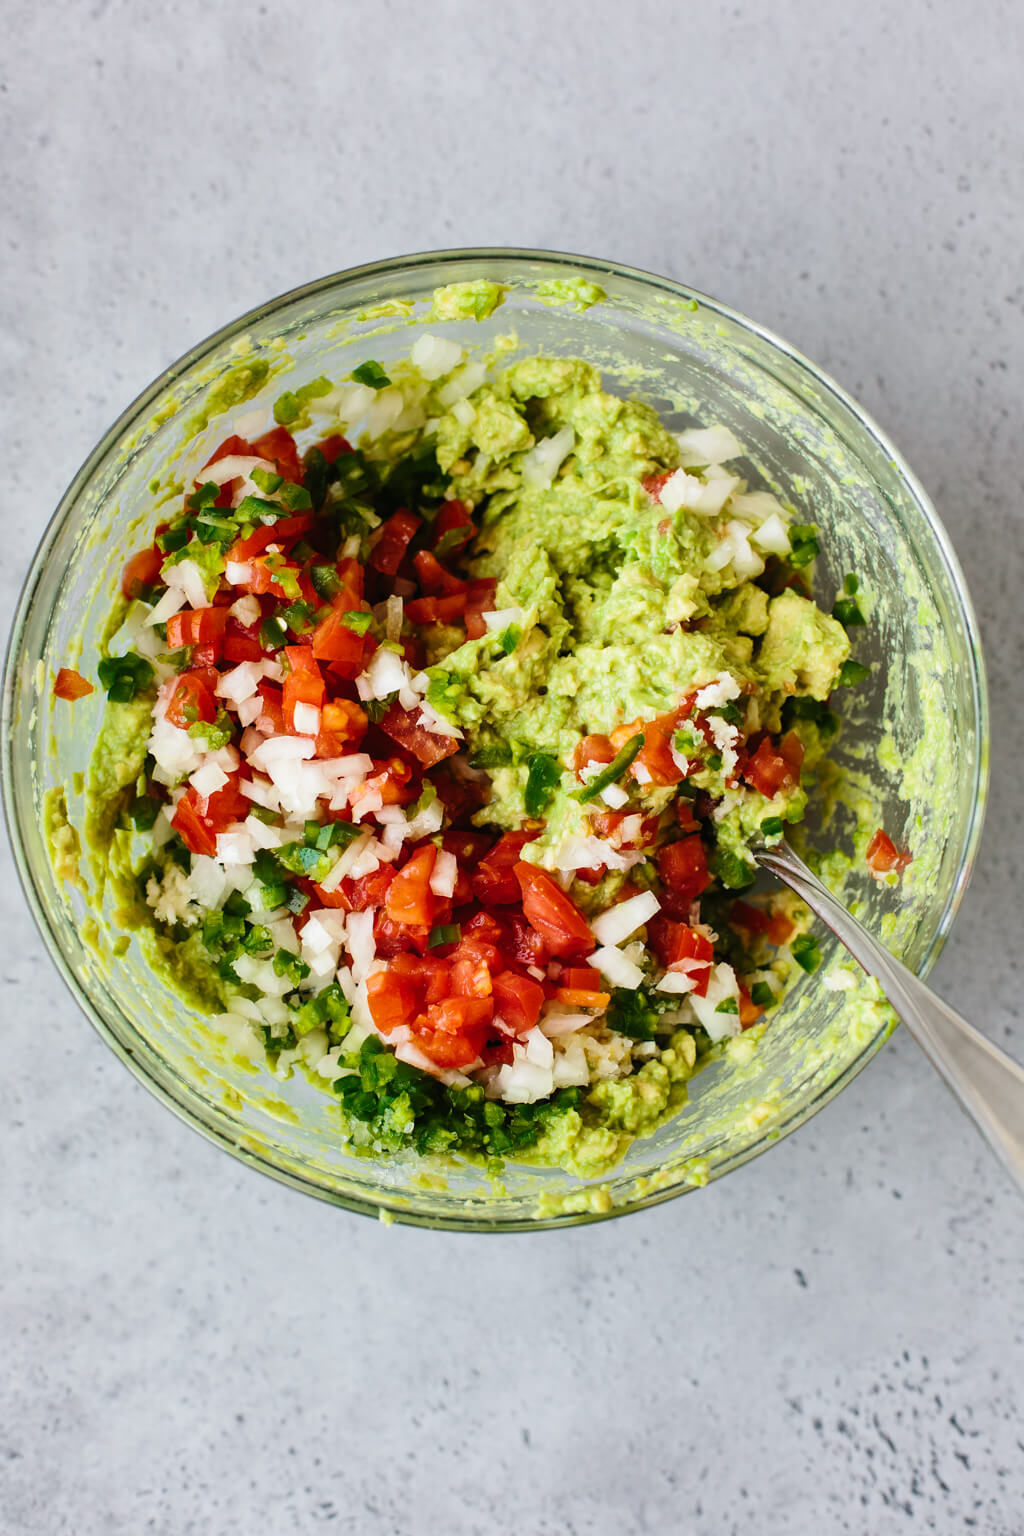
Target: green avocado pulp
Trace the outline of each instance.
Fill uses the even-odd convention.
[[[683,697],[719,689],[707,710],[724,736],[675,744],[691,761],[689,789],[715,805],[712,868],[718,879],[701,910],[729,959],[777,1004],[799,970],[808,915],[790,896],[772,898],[770,915],[789,920],[791,938],[781,947],[729,927],[731,893],[748,883],[750,841],[800,820],[817,783],[820,803],[852,809],[860,852],[879,817],[868,786],[838,777],[828,757],[839,725],[828,701],[851,654],[847,630],[814,602],[805,562],[791,569],[760,532],[774,513],[723,459],[706,463],[645,404],[609,393],[585,360],[540,356],[509,361],[507,339],[485,369],[465,354],[441,373],[399,364],[369,401],[346,382],[289,398],[289,424],[302,449],[336,431],[356,440],[371,464],[401,468],[432,446],[447,496],[471,508],[478,531],[459,566],[466,580],[497,582],[487,632],[469,640],[460,627],[439,622],[424,628],[432,709],[463,736],[463,755],[489,782],[489,799],[474,818],[478,826],[514,830],[537,818],[543,826],[522,857],[546,872],[565,873],[566,850],[593,837],[593,805],[582,798],[572,759],[577,743],[671,714]],[[109,898],[116,927],[137,937],[152,968],[211,1022],[210,1062],[224,1051],[283,1081],[297,1071],[330,1092],[335,1070],[357,1080],[365,1104],[343,1095],[337,1106],[338,1139],[357,1155],[385,1157],[413,1148],[438,1168],[449,1158],[478,1160],[496,1177],[503,1159],[565,1169],[585,1180],[605,1179],[637,1138],[649,1136],[683,1108],[692,1074],[723,1052],[739,1070],[752,1063],[772,1012],[746,1031],[712,1038],[691,1016],[632,1039],[598,1020],[580,1033],[592,1072],[589,1083],[507,1109],[499,1126],[476,1083],[391,1082],[376,1039],[346,1012],[309,1008],[277,1036],[254,1023],[258,996],[206,942],[203,907],[189,887],[188,855],[172,835],[157,843],[132,818],[145,792],[154,692],[152,687],[127,703],[109,703],[88,772],[82,835],[97,897]],[[726,728],[736,718],[748,732],[794,735],[803,751],[803,780],[765,796],[732,774]],[[608,908],[625,881],[648,890],[656,877],[650,860],[572,885],[573,900],[591,917]],[[496,284],[471,284],[437,293],[436,319],[485,319],[503,298]],[[53,796],[47,812],[55,866],[68,879],[78,870],[80,850],[62,798]],[[833,967],[867,1038],[887,1019],[883,1000],[845,969]],[[672,473],[689,499],[730,480],[719,511],[662,501],[643,482]],[[631,809],[665,819],[676,799],[675,786],[631,785]],[[139,616],[121,604],[110,625],[110,653],[120,655],[138,633]],[[531,770],[538,757],[556,763],[539,819],[531,802]],[[778,508],[785,526],[810,539],[814,508]],[[541,301],[585,308],[601,292],[540,294]],[[752,1128],[775,1109],[770,1093],[745,1106]],[[247,371],[225,404],[249,399],[261,382]],[[600,1210],[605,1194],[591,1190],[584,1198]],[[185,479],[173,465],[166,484]]]

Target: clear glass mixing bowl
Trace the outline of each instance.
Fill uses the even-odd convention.
[[[838,387],[781,341],[713,300],[669,281],[595,260],[542,252],[485,250],[430,253],[354,269],[287,294],[227,326],[170,367],[118,420],[80,469],[51,522],[28,575],[12,632],[3,695],[4,798],[18,869],[43,939],[80,1005],[121,1060],[180,1117],[244,1161],[292,1186],[347,1208],[429,1226],[482,1230],[534,1229],[596,1219],[657,1203],[736,1168],[814,1114],[869,1061],[889,1031],[883,1014],[845,1009],[842,995],[807,977],[780,1008],[751,1062],[714,1064],[694,1080],[689,1108],[651,1137],[636,1142],[619,1170],[595,1187],[558,1170],[509,1165],[500,1190],[465,1165],[426,1180],[416,1159],[368,1160],[351,1157],[337,1142],[334,1102],[299,1078],[283,1084],[212,1047],[204,1021],[147,968],[136,942],[120,954],[109,895],[88,902],[55,876],[44,828],[44,797],[53,785],[66,784],[71,822],[81,822],[82,800],[72,776],[86,765],[104,702],[99,692],[71,707],[52,701],[52,674],[81,643],[79,666],[91,676],[124,557],[150,539],[159,515],[147,485],[213,408],[201,442],[216,442],[283,390],[322,374],[344,376],[363,358],[398,359],[428,327],[485,352],[498,334],[516,333],[522,348],[583,356],[601,368],[612,388],[642,396],[676,422],[726,422],[748,449],[751,473],[802,508],[823,530],[815,586],[828,599],[851,569],[873,596],[873,612],[856,654],[875,664],[871,683],[858,690],[836,755],[845,773],[875,798],[891,835],[910,835],[921,856],[915,874],[895,891],[873,883],[862,864],[849,873],[845,892],[909,965],[923,973],[939,952],[967,883],[981,828],[988,756],[985,691],[977,631],[959,567],[928,498],[890,442]],[[483,322],[427,322],[435,288],[478,277],[508,285],[504,304]],[[607,297],[584,311],[550,301],[541,284],[578,277],[601,285]],[[850,846],[842,810],[812,841]]]

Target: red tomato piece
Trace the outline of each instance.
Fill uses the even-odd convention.
[[[710,874],[708,870],[705,851],[699,835],[691,835],[660,849],[656,857],[657,866],[664,887],[662,907],[670,917],[685,917],[689,907],[710,884]]]
[[[445,1030],[434,1030],[425,1025],[416,1031],[415,1044],[438,1068],[458,1070],[470,1067],[479,1059],[486,1042],[487,1031],[478,1029],[470,1035],[449,1033]]]
[[[660,497],[663,487],[676,471],[667,470],[646,477],[641,482],[644,489],[653,500],[660,503]]]
[[[429,731],[419,723],[420,710],[408,711],[395,702],[390,707],[380,722],[382,730],[426,767],[431,767],[458,751],[459,743],[456,738]]]
[[[524,966],[545,967],[552,956],[542,936],[530,924],[522,912],[513,912],[507,919],[510,931],[509,946],[511,957]]]
[[[208,460],[204,468],[208,468],[213,464],[225,458],[239,456],[246,457],[261,456],[254,445],[237,435],[231,435],[221,443]],[[202,470],[196,481],[202,483]]]
[[[600,991],[602,984],[602,978],[600,972],[591,967],[566,967],[561,972],[558,979],[560,987],[576,990],[591,991]]]
[[[449,596],[468,593],[469,584],[445,569],[440,563],[432,551],[423,550],[416,553],[413,558],[414,567],[423,593],[429,596]]]
[[[398,872],[388,888],[385,900],[385,911],[393,921],[408,925],[430,927],[434,920],[436,899],[429,885],[435,862],[437,850],[431,843],[417,849]]]
[[[593,763],[608,764],[615,758],[616,751],[607,735],[591,735],[583,736],[574,749],[572,765],[578,777],[582,768]]]
[[[171,616],[167,622],[167,641],[169,649],[177,649],[187,646],[212,646],[219,656],[226,628],[228,615],[226,607],[211,607],[196,610],[188,609]]]
[[[313,514],[307,513],[288,518],[281,518],[271,524],[265,524],[255,529],[249,537],[235,540],[228,550],[226,556],[227,561],[243,563],[260,554],[273,543],[285,549],[293,544],[303,535],[313,528]]]
[[[473,889],[479,901],[486,906],[518,904],[521,899],[521,889],[514,871],[525,845],[539,836],[539,829],[504,833],[471,875]]]
[[[401,564],[409,544],[423,523],[421,519],[405,509],[399,509],[383,525],[368,558],[368,565],[384,575],[395,575]]]
[[[252,628],[241,625],[237,620],[229,617],[226,628],[222,650],[224,660],[233,664],[238,664],[245,661],[262,661],[265,652],[259,638],[258,627]]]
[[[912,855],[908,852],[900,850],[880,827],[873,835],[866,850],[866,861],[873,876],[878,877],[894,871],[899,875],[912,861]]]
[[[291,669],[283,682],[282,707],[285,731],[291,734],[300,734],[295,723],[295,709],[300,703],[321,710],[325,696],[325,685],[312,650],[309,646],[289,646],[284,648]]]
[[[405,952],[425,955],[428,949],[430,928],[396,922],[388,916],[386,910],[381,909],[376,912],[374,923],[374,936],[377,953],[384,958],[389,958]]]
[[[412,1022],[421,1005],[420,988],[412,978],[397,973],[393,966],[369,975],[366,982],[368,1006],[376,1028],[386,1034],[390,1034],[395,1028]]]
[[[446,960],[434,954],[420,956],[402,952],[392,959],[389,969],[393,974],[404,976],[412,980],[419,989],[422,1007],[443,1001],[451,992],[450,966]]]
[[[179,677],[166,708],[166,718],[174,726],[185,729],[191,724],[197,722],[211,723],[216,719],[217,706],[212,692],[203,679],[187,671]]]
[[[493,1000],[496,1014],[519,1035],[525,1033],[536,1024],[545,1001],[544,989],[537,981],[518,972],[508,969],[500,972],[493,978]]]
[[[331,670],[341,677],[352,681],[364,669],[366,648],[365,638],[345,623],[344,614],[350,611],[360,611],[359,605],[350,603],[344,609],[335,603],[330,614],[313,631],[311,641],[313,653],[318,659],[329,663]]]
[[[494,1003],[492,997],[452,996],[427,1008],[426,1017],[429,1028],[446,1034],[459,1035],[489,1025],[494,1016]]]
[[[458,540],[446,540],[445,549],[453,554],[462,550],[475,534],[476,530],[469,510],[460,500],[445,501],[438,510],[433,523],[434,545],[438,544],[445,535],[458,533]]]
[[[437,596],[425,597],[406,602],[403,609],[407,618],[415,624],[430,624],[437,623],[449,625],[455,624],[465,615],[466,599],[464,595],[455,594],[450,596]]]
[[[770,738],[765,736],[743,768],[742,777],[769,800],[781,791],[799,786],[804,748],[794,733],[790,733],[779,742],[778,750],[773,746]]]
[[[301,462],[294,438],[284,427],[277,426],[253,442],[252,453],[272,461],[281,475],[287,480],[297,483],[302,481],[303,475]]]
[[[348,911],[361,911],[382,906],[385,900],[388,889],[396,873],[391,865],[381,865],[376,871],[356,879],[345,877],[334,890],[325,893],[319,885],[311,882],[312,891],[323,905]]]
[[[467,638],[472,639],[479,638],[486,633],[487,627],[482,618],[482,614],[493,610],[497,580],[492,578],[471,581],[468,585],[465,611]]]
[[[443,833],[442,844],[445,850],[454,854],[460,864],[477,865],[492,848],[492,838],[486,833],[473,830],[450,830]],[[482,921],[486,914],[476,914]],[[433,782],[438,783],[436,776]]]
[[[712,942],[707,936],[683,922],[675,921],[659,913],[649,921],[647,928],[649,945],[663,966],[670,969],[686,961],[699,962],[706,969],[689,972],[696,983],[695,991],[699,997],[706,994],[714,954]]]
[[[257,687],[263,706],[262,712],[258,719],[261,728],[268,728],[271,734],[282,734],[285,730],[281,687],[264,679]]]
[[[792,936],[796,925],[782,913],[773,913],[742,900],[735,900],[730,910],[730,919],[733,924],[752,934],[763,935],[775,946],[786,944]]]
[[[216,857],[216,834],[199,813],[199,798],[190,786],[178,802],[171,824],[174,830],[178,832],[188,849],[194,854]]]
[[[87,680],[75,669],[60,668],[55,679],[53,689],[54,696],[63,700],[72,701],[95,692],[94,685]]]
[[[121,579],[121,591],[125,597],[137,597],[141,588],[154,585],[159,581],[164,555],[155,547],[136,553],[125,564]]]
[[[741,1030],[745,1030],[757,1023],[764,1011],[763,1007],[754,1004],[747,989],[741,981],[738,985],[739,999],[739,1017]]]
[[[515,865],[514,872],[522,892],[524,915],[532,927],[542,936],[549,951],[554,955],[569,957],[586,955],[595,949],[595,939],[583,914],[572,900],[549,874],[535,866],[521,861]]]
[[[347,439],[339,434],[333,434],[318,445],[320,451],[327,463],[334,463],[339,456],[353,452],[352,446]]]

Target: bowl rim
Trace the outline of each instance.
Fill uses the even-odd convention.
[[[389,1203],[382,1188],[378,1200],[342,1193],[291,1172],[197,1115],[149,1071],[145,1063],[113,1033],[65,957],[38,890],[16,814],[13,767],[14,715],[17,665],[22,639],[53,544],[82,492],[119,440],[139,425],[156,397],[214,351],[279,311],[362,279],[382,278],[428,266],[442,268],[476,261],[537,264],[630,280],[707,310],[754,336],[785,357],[849,413],[898,471],[924,518],[958,602],[971,660],[970,689],[976,735],[972,808],[960,860],[928,946],[917,967],[918,975],[927,975],[945,943],[973,873],[984,823],[989,775],[989,702],[979,628],[963,572],[948,534],[927,491],[892,440],[840,384],[778,334],[716,298],[676,280],[617,262],[563,251],[522,247],[467,247],[415,252],[346,268],[285,291],[251,309],[206,336],[168,365],[116,418],[78,468],[48,522],[25,577],[8,638],[4,663],[0,723],[3,808],[19,880],[43,942],[68,990],[105,1043],[142,1084],[179,1119],[247,1165],[293,1189],[355,1213],[428,1229],[471,1232],[535,1232],[610,1220],[672,1200],[700,1186],[684,1182],[628,1200],[607,1211],[571,1210],[558,1215],[492,1220],[479,1216],[421,1214]],[[889,1034],[881,1030],[835,1079],[767,1136],[743,1147],[714,1167],[708,1181],[718,1180],[793,1133],[847,1086],[877,1053]]]

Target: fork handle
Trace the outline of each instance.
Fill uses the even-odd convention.
[[[879,981],[890,1004],[1019,1186],[1024,1192],[1024,1068],[934,994],[919,978],[886,950],[784,843],[756,852],[757,861],[796,892],[836,936],[865,971]]]

